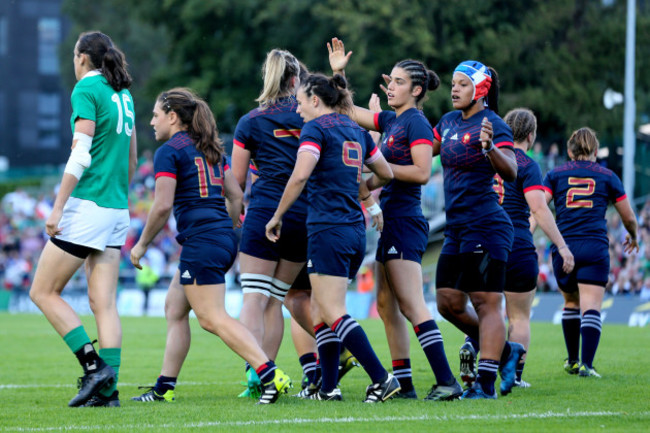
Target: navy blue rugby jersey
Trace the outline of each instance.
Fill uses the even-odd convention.
[[[300,152],[309,152],[319,159],[308,183],[308,210],[307,225],[309,233],[313,233],[332,225],[352,224],[365,221],[358,198],[359,188],[362,177],[363,164],[373,162],[382,155],[367,131],[362,128],[345,115],[331,113],[307,122],[303,127],[300,138]]]
[[[534,246],[532,234],[530,232],[530,220],[529,222],[530,210],[528,204],[525,198],[525,193],[530,191],[537,190],[544,191],[541,170],[538,164],[528,156],[520,149],[515,148],[515,152],[518,168],[517,179],[511,182],[504,181],[497,173],[494,177],[493,189],[497,194],[499,202],[508,214],[515,230],[515,240],[513,245],[513,249],[524,246]]]
[[[304,123],[302,119],[296,112],[297,104],[294,96],[279,99],[275,104],[263,109],[257,108],[251,111],[240,119],[235,130],[234,144],[249,151],[258,171],[256,173],[259,177],[252,187],[251,197],[249,208],[277,208],[286,184],[292,173],[296,160],[300,134],[301,129]],[[292,207],[290,211],[307,214],[306,194],[302,194]]]
[[[411,154],[411,147],[423,144],[433,146],[433,132],[430,123],[420,110],[412,108],[402,113],[399,117],[392,111],[384,111],[374,114],[375,130],[385,133],[381,148],[383,154],[388,162],[397,165],[413,165],[413,160]],[[380,203],[385,218],[422,216],[421,201],[421,185],[394,179],[384,186],[380,195]]]
[[[498,148],[514,149],[511,129],[497,114],[487,108],[464,120],[460,110],[451,112],[444,115],[434,129],[434,136],[441,144],[440,154],[444,181],[445,205],[447,224],[460,225],[479,221],[486,222],[485,218],[493,218],[498,221],[509,219],[498,202],[498,198],[492,187],[495,172],[490,162],[482,152],[480,137],[482,119],[486,116],[493,126],[493,142]]]
[[[565,239],[598,239],[608,242],[605,216],[608,205],[625,199],[626,195],[621,181],[617,175],[610,170],[594,162],[588,161],[570,161],[549,172],[544,180],[544,185],[547,191],[553,196],[556,212],[556,221],[559,229]]]
[[[157,150],[154,156],[154,165],[155,177],[166,176],[177,180],[173,210],[180,239],[201,232],[209,230],[232,229],[232,221],[227,212],[224,195],[224,173],[230,169],[224,156],[220,164],[216,166],[211,165],[202,153],[197,150],[193,141],[185,131],[177,133]]]

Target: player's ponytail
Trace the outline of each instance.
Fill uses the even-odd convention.
[[[197,150],[204,154],[209,163],[215,166],[219,164],[224,153],[223,140],[219,137],[216,122],[214,116],[206,102],[198,97],[193,91],[187,88],[174,88],[160,94],[157,99],[165,113],[172,111],[176,113],[180,120],[187,128],[188,134],[195,143]]]
[[[583,127],[573,132],[567,143],[567,147],[572,155],[574,160],[589,160],[597,151],[599,147],[599,143],[595,131],[587,127]]]
[[[486,97],[486,103],[487,107],[495,113],[498,114],[499,110],[499,87],[500,85],[498,75],[495,69],[488,66],[487,68],[490,72],[492,81]]]
[[[504,120],[512,130],[513,136],[514,143],[523,143],[531,133],[536,134],[537,126],[537,121],[533,112],[527,108],[516,108],[511,110],[505,115]]]
[[[352,94],[347,88],[347,81],[342,75],[337,74],[330,78],[322,74],[311,74],[301,85],[308,96],[316,95],[328,107],[334,109],[337,113],[346,114],[350,113],[353,107]]]
[[[274,49],[267,54],[266,60],[262,68],[262,73],[264,81],[263,89],[260,95],[256,100],[262,109],[266,108],[276,102],[280,98],[288,95],[292,93],[292,78],[300,75],[300,65],[297,59],[289,52],[284,50]]]
[[[116,47],[108,36],[98,31],[83,32],[79,37],[77,44],[79,54],[83,53],[88,55],[92,64],[95,69],[101,69],[102,74],[112,88],[118,92],[126,88],[129,88],[132,83],[132,79],[127,70],[127,63],[123,53]]]

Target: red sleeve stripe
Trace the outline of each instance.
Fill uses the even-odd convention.
[[[437,129],[435,128],[433,128],[433,130],[434,136],[437,141],[441,142],[441,137]]]
[[[501,147],[505,146],[514,147],[514,144],[512,142],[506,141],[504,142],[495,143],[495,146],[500,148]]]
[[[382,155],[382,154],[376,146],[365,161],[365,163],[371,164],[372,163],[378,160]]]
[[[419,139],[410,143],[410,146],[411,148],[418,145],[423,145],[423,144],[431,146],[433,146],[433,142],[427,139]]]
[[[624,194],[623,195],[615,200],[616,203],[617,201],[617,203],[621,201],[626,199],[628,195]]]
[[[321,146],[318,144],[314,142],[309,141],[305,141],[300,143],[300,147],[307,146],[312,146],[316,148],[320,153],[321,149]]]
[[[224,167],[224,172],[230,170],[230,166],[227,164],[225,164]]]
[[[157,179],[159,177],[169,177],[175,179],[176,179],[176,175],[175,173],[165,172],[160,172],[155,175],[155,179]]]
[[[379,122],[379,112],[378,112],[374,114],[373,118],[375,129],[378,131],[380,131]]]
[[[547,193],[548,193],[552,196],[553,195],[553,191],[549,188],[545,186],[542,186],[542,190]]]
[[[544,191],[548,188],[546,188],[542,185],[535,185],[528,187],[523,190],[524,193],[535,190],[539,190]],[[550,193],[550,190],[549,191]]]
[[[233,139],[233,144],[237,146],[245,149],[245,143],[239,141],[235,139]]]

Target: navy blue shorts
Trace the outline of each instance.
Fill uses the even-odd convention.
[[[489,224],[481,225],[480,218],[475,224],[462,226],[451,226],[447,225],[445,229],[445,238],[441,254],[455,255],[483,251],[488,253],[491,259],[507,262],[509,253],[512,247],[514,236],[514,230],[511,224],[502,221]]]
[[[573,271],[569,274],[564,273],[562,269],[563,260],[559,254],[555,245],[552,246],[552,255],[553,269],[559,286],[562,291],[569,293],[574,292],[578,290],[578,283],[594,285],[605,287],[608,281],[610,265],[609,254],[609,246],[607,242],[589,239],[587,240],[567,240],[567,244],[574,256],[575,264]]]
[[[276,210],[268,208],[254,208],[247,212],[242,229],[242,234],[240,248],[241,252],[257,258],[276,262],[282,259],[293,262],[305,262],[307,251],[307,238],[306,215],[287,212],[283,218],[280,239],[275,243],[268,240],[265,233],[266,225],[270,220]]]
[[[473,292],[503,292],[505,285],[505,278],[506,262],[500,260],[492,259],[487,252],[482,252],[478,253],[465,253],[456,255],[446,254],[441,254],[438,260],[436,272],[436,287],[457,289],[466,293]]]
[[[376,261],[385,264],[388,260],[401,259],[421,263],[423,255],[426,249],[428,242],[429,225],[424,217],[406,217],[402,218],[390,218],[385,220],[383,229],[378,244],[376,255]]]
[[[200,285],[221,284],[225,283],[225,274],[233,264],[237,253],[237,238],[233,230],[228,231],[210,232],[199,233],[189,238],[184,242],[182,247],[179,267],[181,284],[186,285],[195,284]]]
[[[508,292],[523,293],[529,292],[536,289],[539,270],[537,253],[534,248],[517,248],[510,253],[508,262],[506,268],[506,279],[504,291]]]
[[[365,237],[365,227],[363,223],[351,225],[334,225],[329,228],[309,234],[308,253],[308,259],[307,266],[309,274],[315,273],[325,275],[342,277],[354,279],[364,259],[366,243]]]
[[[309,291],[312,290],[307,269],[307,265],[305,265],[300,272],[294,281],[291,287],[292,290],[305,290]]]

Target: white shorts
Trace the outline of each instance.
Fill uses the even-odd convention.
[[[62,216],[59,226],[61,234],[56,236],[58,239],[72,243],[103,251],[108,246],[122,247],[125,243],[130,221],[129,209],[104,208],[91,201],[70,197],[64,207]]]

